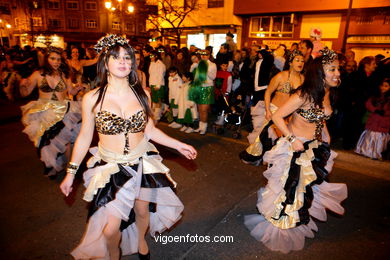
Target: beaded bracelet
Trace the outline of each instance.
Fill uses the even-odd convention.
[[[295,136],[291,134],[287,136],[286,137],[287,141],[291,143],[292,143],[296,140],[296,136]]]
[[[68,165],[66,172],[70,174],[74,175],[76,174],[79,167],[79,165],[75,163],[71,162],[69,162]]]

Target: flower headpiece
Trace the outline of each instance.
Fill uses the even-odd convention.
[[[302,52],[297,49],[296,49],[292,51],[289,56],[289,63],[292,63],[295,57],[298,56],[302,56],[302,57],[304,56]]]
[[[322,63],[323,65],[332,63],[332,62],[336,60],[338,56],[337,53],[327,47],[325,47],[325,48],[319,51],[321,53],[322,57]]]
[[[107,34],[107,35],[99,39],[97,43],[94,47],[95,50],[99,55],[102,51],[105,55],[109,49],[118,44],[121,45],[129,44],[128,40],[125,38],[118,35],[112,34]]]

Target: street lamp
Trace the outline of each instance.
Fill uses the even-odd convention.
[[[115,0],[118,2],[114,5],[112,1],[106,1],[105,3],[105,7],[108,11],[112,13],[116,12],[120,19],[119,24],[120,33],[122,34],[123,32],[123,27],[124,21],[123,16],[125,12],[132,14],[135,10],[134,6],[131,2],[127,5],[127,9],[123,9],[124,1],[125,0]],[[109,28],[108,13],[107,14],[107,29]]]

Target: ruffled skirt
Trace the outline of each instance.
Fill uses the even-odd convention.
[[[285,138],[281,138],[273,148],[264,155],[264,161],[268,163],[268,169],[263,173],[268,181],[267,185],[259,190],[257,206],[260,214],[245,216],[245,224],[255,238],[271,250],[287,253],[292,250],[301,250],[304,246],[305,237],[314,238],[314,231],[318,230],[313,218],[323,221],[327,220],[326,208],[338,214],[344,214],[344,209],[340,204],[347,196],[347,188],[345,184],[339,183],[327,183],[327,177],[333,166],[333,160],[336,155],[326,143],[320,143],[315,140],[305,142],[305,152],[294,152],[290,144]]]
[[[172,226],[180,219],[184,206],[172,190],[176,184],[169,175],[169,169],[162,164],[162,159],[153,145],[144,140],[132,152],[128,157],[110,152],[101,147],[97,149],[90,149],[94,156],[88,162],[89,169],[84,173],[85,186],[87,187],[84,197],[85,201],[91,201],[87,228],[82,240],[78,247],[71,253],[75,259],[110,259],[103,231],[108,222],[108,216],[114,216],[121,219],[120,230],[122,234],[121,245],[122,255],[129,255],[138,252],[138,232],[135,222],[134,204],[136,199],[149,202],[150,218],[149,232],[153,236],[157,233],[161,233]]]
[[[278,137],[272,126],[273,126],[273,121],[268,121],[265,117],[265,110],[264,101],[259,101],[256,106],[251,112],[253,119],[253,124],[254,128],[253,132],[248,135],[248,139],[250,144],[244,151],[240,152],[239,156],[241,160],[245,163],[255,165],[257,166],[261,164],[264,153],[268,151],[272,148],[276,141]],[[271,103],[270,106],[272,113],[276,113],[274,112],[279,108]],[[255,137],[254,141],[251,140]]]
[[[390,140],[390,135],[389,133],[377,132],[369,130],[365,130],[361,135],[357,144],[355,151],[356,153],[375,159],[382,159],[382,154],[387,148],[388,144]]]
[[[45,167],[45,174],[54,175],[58,172],[64,169],[67,162],[67,159],[65,154],[67,145],[74,143],[79,133],[81,126],[81,107],[79,101],[56,101],[43,99],[39,99],[36,101],[32,101],[21,107],[23,116],[22,118],[22,122],[25,126],[23,132],[27,134],[30,139],[38,149],[38,154]]]

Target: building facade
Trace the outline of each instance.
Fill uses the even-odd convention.
[[[239,45],[241,41],[237,38],[241,35],[241,18],[233,14],[234,0],[198,0],[196,9],[188,14],[188,15],[180,26],[182,32],[181,35],[181,47],[185,46],[189,47],[192,44],[199,48],[204,48],[209,45],[214,47],[215,54],[219,49],[220,44],[224,43],[226,34],[229,31],[235,35],[234,39]],[[168,33],[162,33],[164,40],[164,44],[176,45],[176,41],[170,39],[167,36],[171,27],[168,23],[163,23],[162,26],[166,31]],[[175,4],[182,6],[186,4],[186,0],[177,0]],[[157,4],[163,0],[147,0],[151,4]],[[147,29],[153,29],[153,27],[149,24]]]
[[[128,38],[146,41],[148,37],[145,28],[148,14],[144,12],[145,0],[55,0],[0,0],[0,12],[1,18],[5,18],[12,26],[7,35],[9,39],[10,44],[31,45],[33,40],[35,46],[46,46],[51,44],[63,47],[65,43],[78,44],[84,43],[89,44],[96,43],[96,40],[106,33],[126,34]],[[1,13],[1,10],[7,10],[6,14]]]
[[[308,0],[297,0],[293,2],[287,0],[271,1],[245,0],[236,0],[234,6],[234,14],[240,16],[243,22],[241,40],[241,44],[248,47],[254,44],[266,44],[274,49],[278,44],[283,43],[289,47],[291,43],[310,38],[310,31],[314,28],[318,28],[322,31],[322,36],[321,40],[329,47],[339,51],[343,48],[355,50],[357,56],[357,60],[363,56],[381,54],[390,57],[390,10],[389,1],[385,0],[353,0],[349,22],[348,30],[346,30],[347,17],[350,0],[330,0],[313,2]],[[343,46],[344,37],[347,45]]]

